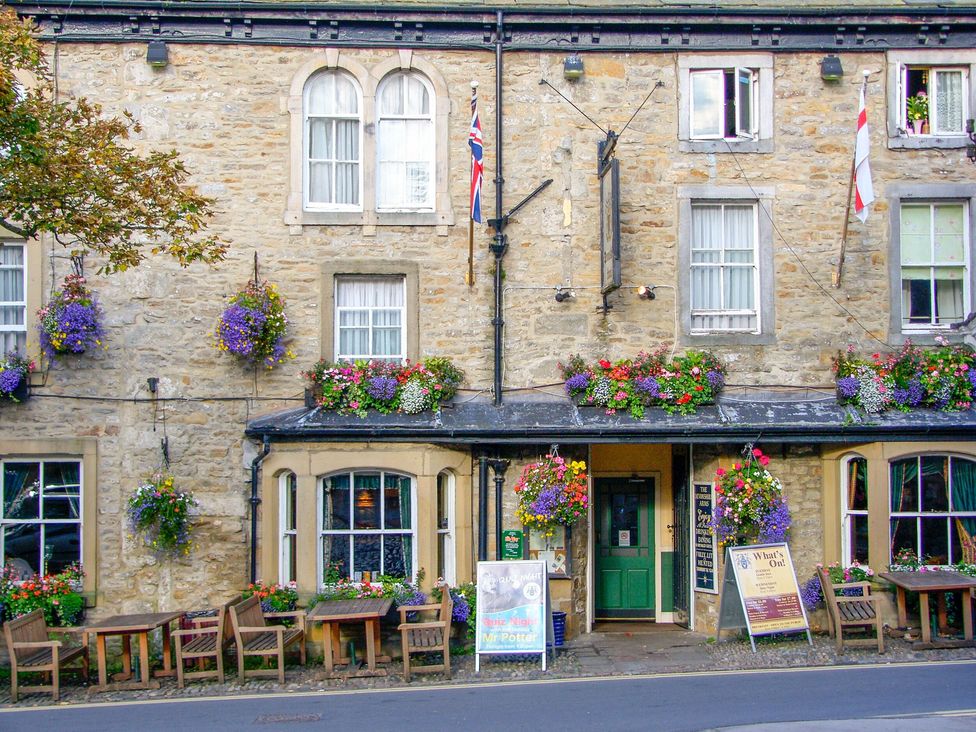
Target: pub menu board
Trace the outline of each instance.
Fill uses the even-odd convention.
[[[781,632],[808,631],[807,617],[801,599],[793,565],[787,543],[772,544],[728,548],[728,560],[734,572],[734,578],[742,604],[749,636],[755,636]]]
[[[476,634],[476,667],[481,654],[517,654],[542,653],[544,671],[547,633],[550,622],[548,612],[548,573],[545,561],[525,560],[477,562]]]
[[[694,484],[694,513],[695,539],[694,546],[695,568],[695,590],[717,594],[715,567],[716,545],[716,538],[711,528],[714,497],[712,483]]]

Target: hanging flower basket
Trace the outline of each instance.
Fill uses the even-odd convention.
[[[161,558],[188,555],[192,546],[191,538],[192,522],[189,511],[199,505],[190,492],[178,490],[172,475],[164,472],[156,472],[137,488],[128,501],[127,512],[132,533],[142,537],[145,545]]]
[[[0,358],[0,399],[16,402],[21,402],[29,397],[29,374],[35,370],[35,363],[25,357],[19,355],[15,350]]]
[[[37,311],[40,346],[48,359],[55,360],[58,355],[81,354],[102,345],[104,334],[102,322],[102,312],[93,292],[87,287],[85,278],[76,274],[66,276],[61,287],[53,293],[47,306]]]
[[[551,538],[557,525],[571,526],[587,516],[588,503],[586,463],[582,461],[567,461],[556,454],[547,454],[543,461],[528,464],[523,470],[515,489],[518,498],[517,515],[523,525],[540,530],[545,537]]]
[[[247,364],[253,366],[263,366],[270,370],[287,359],[295,357],[284,345],[288,321],[284,311],[285,302],[273,284],[251,280],[243,290],[235,294],[218,321],[214,335],[215,346],[221,351],[231,353]]]
[[[745,463],[735,463],[731,469],[719,468],[716,472],[715,504],[711,528],[721,544],[728,546],[738,546],[782,542],[787,540],[791,523],[791,517],[779,480],[767,469],[770,459],[757,448],[749,450]]]

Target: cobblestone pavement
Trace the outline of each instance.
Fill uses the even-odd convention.
[[[863,664],[976,660],[976,647],[919,651],[900,638],[886,638],[886,654],[878,655],[873,648],[849,648],[838,657],[832,639],[815,635],[812,647],[801,634],[782,640],[759,640],[754,655],[747,640],[731,640],[716,644],[702,635],[671,626],[661,626],[652,630],[587,633],[567,643],[543,673],[538,656],[517,659],[501,656],[482,659],[480,674],[475,673],[473,656],[452,655],[453,674],[449,680],[444,674],[416,675],[408,685],[402,679],[402,664],[396,661],[382,666],[388,670],[387,676],[322,679],[322,668],[311,661],[307,667],[287,665],[285,685],[279,685],[276,679],[249,680],[244,685],[238,682],[233,662],[225,683],[193,681],[180,691],[174,679],[162,679],[159,690],[95,692],[72,675],[62,676],[61,704],[138,701],[147,699],[190,698],[284,692],[409,687],[437,684],[459,684],[540,679],[620,676],[624,675]],[[4,682],[0,694],[0,705],[22,707],[53,704],[50,694],[24,694],[15,706],[10,704],[9,682]]]

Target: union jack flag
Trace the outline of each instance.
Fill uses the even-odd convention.
[[[472,158],[470,201],[471,219],[477,223],[482,223],[481,206],[481,190],[484,170],[483,157],[483,143],[482,130],[477,108],[477,89],[473,86],[472,91],[471,107],[472,117],[468,140],[468,144],[471,150]]]

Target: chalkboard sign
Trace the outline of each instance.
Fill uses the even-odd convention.
[[[711,528],[711,522],[713,513],[714,497],[712,483],[694,484],[695,543],[694,547],[695,565],[695,590],[717,594],[715,565],[716,549],[716,538]]]
[[[480,655],[485,654],[542,654],[542,669],[546,671],[546,641],[552,634],[552,624],[548,599],[548,573],[544,560],[478,562],[477,568],[476,637],[476,671],[480,670]]]

